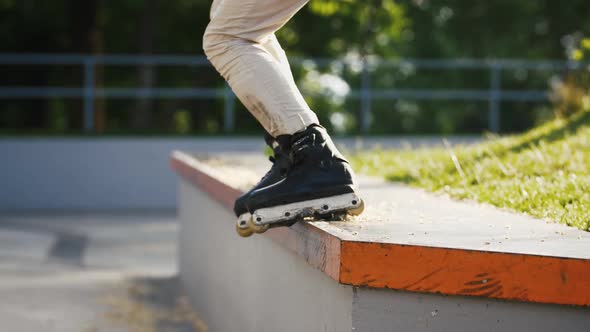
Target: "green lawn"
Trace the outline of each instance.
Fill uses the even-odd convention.
[[[466,199],[489,203],[499,207],[507,208],[541,218],[567,224],[586,231],[590,230],[590,112],[581,112],[566,119],[555,119],[524,134],[492,139],[474,146],[437,148],[413,150],[377,150],[356,154],[350,159],[355,169],[361,173],[382,176],[392,181],[402,182],[435,192],[444,193],[458,199]]]

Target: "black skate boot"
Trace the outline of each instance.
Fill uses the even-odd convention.
[[[311,125],[305,130],[294,135],[278,136],[279,145],[289,148],[291,162],[286,177],[271,185],[253,191],[249,196],[246,203],[252,216],[248,225],[254,232],[261,233],[272,227],[289,226],[295,222],[306,218],[323,219],[341,219],[347,215],[357,215],[362,213],[364,206],[362,201],[355,193],[356,186],[354,174],[348,162],[338,151],[324,128],[318,125]]]
[[[235,202],[234,207],[234,211],[238,219],[236,229],[239,235],[245,237],[252,235],[252,231],[248,228],[247,223],[251,216],[246,203],[252,192],[260,188],[266,187],[279,181],[285,176],[290,163],[288,151],[282,149],[274,137],[267,133],[265,133],[264,138],[267,145],[273,149],[273,156],[269,157],[269,159],[273,164],[270,169],[253,188],[239,197]]]

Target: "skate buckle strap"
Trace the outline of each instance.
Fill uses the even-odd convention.
[[[312,134],[308,136],[305,136],[295,141],[291,146],[291,157],[294,163],[296,163],[301,159],[300,154],[301,152],[310,147],[315,142],[316,136],[315,134]]]
[[[294,149],[296,150],[306,146],[306,145],[303,144],[310,140],[315,141],[315,134],[313,134],[309,136],[305,136],[295,141],[292,145],[292,149]]]

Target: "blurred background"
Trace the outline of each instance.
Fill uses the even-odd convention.
[[[523,131],[552,115],[551,94],[564,83],[573,80],[579,68],[575,61],[584,34],[590,27],[588,1],[574,0],[565,5],[554,1],[492,1],[477,3],[458,0],[388,0],[354,1],[314,0],[278,33],[278,37],[291,59],[294,74],[309,103],[326,126],[341,135],[476,134],[488,131],[507,133]],[[155,0],[134,1],[2,0],[0,4],[0,32],[0,135],[181,135],[260,134],[259,126],[229,91],[221,78],[203,57],[201,38],[208,21],[210,0],[163,1]]]
[[[4,329],[15,331],[144,331],[140,328],[116,329],[104,325],[104,314],[113,308],[118,318],[149,317],[155,304],[144,305],[137,302],[151,288],[176,310],[174,297],[183,295],[176,287],[176,178],[169,166],[170,151],[182,150],[200,154],[262,157],[262,130],[202,54],[202,36],[208,22],[211,0],[51,0],[0,0],[0,299],[0,318]],[[590,110],[590,74],[587,61],[590,54],[590,2],[585,0],[555,1],[504,0],[482,1],[452,0],[312,0],[277,35],[288,55],[298,86],[324,126],[335,134],[338,143],[351,150],[377,145],[392,147],[440,144],[442,135],[452,144],[479,141],[488,134],[520,133],[556,116],[565,116],[581,109]],[[120,294],[105,307],[102,297],[112,292]]]

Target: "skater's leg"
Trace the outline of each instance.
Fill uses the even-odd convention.
[[[232,88],[238,97],[248,109],[277,141],[279,150],[285,157],[286,167],[273,167],[279,176],[268,185],[261,185],[236,203],[236,214],[248,215],[245,208],[255,214],[255,218],[249,217],[246,227],[239,222],[236,229],[240,235],[247,236],[255,232],[262,232],[270,227],[286,225],[312,213],[322,216],[345,213],[358,215],[362,210],[362,201],[356,196],[354,175],[348,163],[337,150],[323,127],[319,126],[318,118],[309,108],[295,84],[287,59],[274,34],[282,26],[305,4],[308,0],[214,0],[211,12],[211,21],[204,36],[203,45],[207,57]]]
[[[268,41],[263,44],[263,46],[280,64],[284,74],[294,83],[295,82],[293,76],[288,59],[286,54],[275,35],[269,37]]]
[[[303,98],[295,83],[285,57],[273,33],[283,26],[308,0],[215,0],[212,7],[211,20],[204,37],[203,44],[206,55],[214,66],[230,85],[240,100],[272,136],[291,134],[304,130],[310,125],[319,123],[317,117],[311,110]]]

